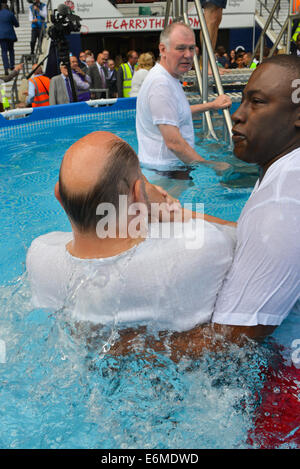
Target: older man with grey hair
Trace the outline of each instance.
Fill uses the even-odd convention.
[[[160,63],[155,65],[148,74],[140,90],[137,105],[136,124],[139,148],[138,153],[140,161],[145,165],[163,170],[167,170],[185,164],[196,162],[211,164],[199,155],[194,148],[194,133],[192,116],[200,112],[227,108],[232,104],[229,97],[225,95],[220,96],[212,102],[194,105],[190,106],[185,95],[180,82],[180,77],[191,69],[195,50],[195,36],[193,30],[185,24],[178,22],[170,25],[161,33],[159,46],[160,56]]]

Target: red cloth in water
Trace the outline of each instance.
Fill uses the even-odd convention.
[[[261,403],[256,411],[254,423],[254,428],[249,435],[248,443],[256,447],[263,449],[273,449],[283,447],[296,448],[300,448],[300,370],[292,366],[281,365],[276,371],[271,369],[267,371],[267,379],[260,393],[261,399]]]

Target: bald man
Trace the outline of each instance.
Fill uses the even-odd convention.
[[[148,227],[146,221],[151,203],[166,202],[166,195],[146,181],[141,172],[137,155],[125,141],[108,132],[93,132],[79,140],[70,147],[64,156],[55,188],[55,195],[69,218],[72,228],[70,233],[54,232],[41,236],[33,241],[27,256],[27,269],[32,289],[33,306],[58,310],[65,307],[76,320],[88,321],[94,324],[117,324],[119,328],[135,325],[152,325],[160,330],[187,330],[196,325],[210,320],[217,293],[232,259],[234,244],[230,227],[225,222],[211,217],[210,221],[221,222],[213,224],[205,220],[191,219],[184,224],[184,230],[174,233],[180,224],[171,223],[168,237],[157,234],[157,227],[165,227],[166,223],[150,223]],[[192,237],[202,242],[190,245]]]

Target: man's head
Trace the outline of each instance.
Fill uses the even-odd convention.
[[[78,61],[76,56],[71,56],[70,59],[70,63],[71,69],[75,69],[74,70],[78,68]]]
[[[93,56],[91,55],[90,55],[86,57],[86,63],[88,67],[92,66],[95,62],[95,60]]]
[[[108,67],[111,71],[113,71],[115,67],[115,63],[113,59],[109,59],[107,63]]]
[[[41,65],[38,66],[38,64],[33,64],[32,66],[32,70],[35,70],[34,74],[37,75],[43,74],[43,70]]]
[[[87,135],[76,142],[68,149],[64,156],[60,170],[59,181],[56,185],[55,194],[63,207],[74,229],[81,233],[94,233],[99,218],[96,214],[97,207],[102,203],[109,203],[114,206],[118,215],[119,195],[127,195],[129,203],[135,202],[139,190],[143,195],[143,182],[138,157],[132,148],[123,140],[109,132],[99,131]]]
[[[80,61],[85,62],[86,60],[86,55],[84,51],[81,51],[79,55],[79,57]]]
[[[244,66],[244,58],[245,54],[243,53],[238,53],[235,61],[239,69],[240,68],[244,68],[245,64]]]
[[[97,62],[100,66],[104,65],[104,58],[103,53],[99,53],[97,56]]]
[[[193,31],[190,27],[183,23],[173,23],[163,30],[160,36],[160,42],[159,47],[161,60],[160,63],[173,77],[178,78],[183,74],[191,69],[193,62],[195,47],[195,36]]]
[[[66,77],[68,76],[68,70],[66,66],[66,64],[65,66],[62,62],[60,65],[60,70],[62,74]]]
[[[127,60],[129,64],[133,67],[137,64],[138,60],[138,55],[136,51],[132,50],[130,50],[127,55]]]
[[[255,163],[266,170],[274,161],[300,145],[300,106],[299,90],[300,62],[297,56],[279,55],[264,61],[253,73],[248,83],[244,89],[242,103],[232,117],[234,123],[233,130],[234,153],[240,159],[249,163]]]
[[[105,63],[107,63],[108,59],[109,59],[109,55],[110,55],[108,50],[103,50],[102,52]]]

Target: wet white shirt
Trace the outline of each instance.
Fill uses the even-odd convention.
[[[237,235],[237,245],[232,266],[228,273],[223,287],[219,293],[213,317],[213,322],[223,324],[247,326],[261,325],[279,325],[286,317],[294,305],[300,297],[300,147],[275,162],[267,171],[261,183],[257,182],[255,187],[238,220]]]
[[[217,293],[231,264],[235,242],[235,228],[211,224],[198,219],[198,224],[193,220],[185,224],[183,235],[179,238],[157,239],[151,226],[150,237],[136,247],[117,256],[100,259],[79,259],[70,255],[65,246],[72,238],[72,233],[54,232],[41,236],[34,240],[28,252],[26,263],[32,290],[32,301],[34,307],[56,310],[65,307],[76,320],[85,320],[93,323],[127,325],[150,325],[159,330],[185,330],[210,321]],[[202,248],[201,243],[203,232],[204,236]],[[194,236],[196,242],[191,243]]]
[[[183,90],[180,81],[168,73],[166,69],[157,63],[149,72],[142,85],[137,98],[136,119],[136,126],[138,142],[138,155],[141,163],[147,166],[159,169],[167,169],[178,166],[183,164],[172,151],[167,148],[158,126],[160,124],[166,124],[178,127],[182,136],[188,144],[194,147],[194,133],[191,109]]]

